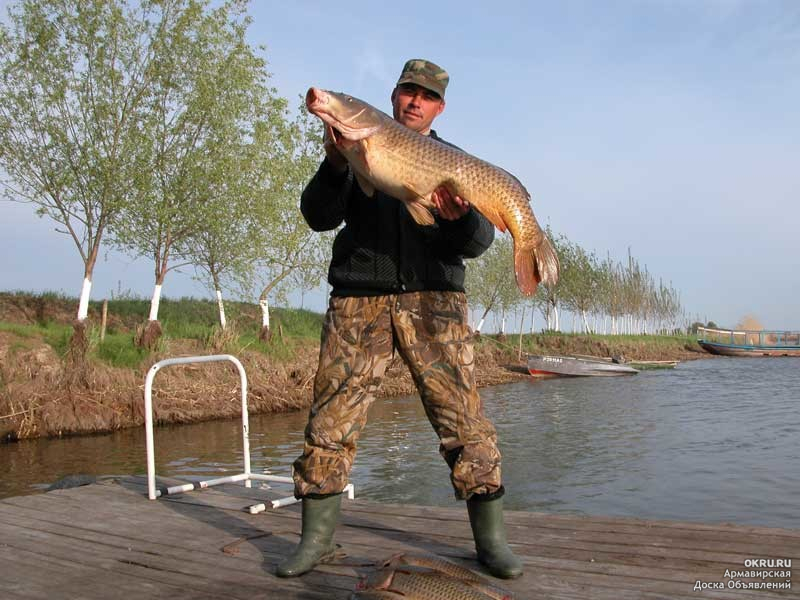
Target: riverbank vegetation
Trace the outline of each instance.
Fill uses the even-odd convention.
[[[7,441],[24,438],[106,432],[143,424],[143,383],[147,370],[158,360],[179,355],[230,353],[240,358],[248,374],[250,408],[253,413],[307,409],[311,401],[311,388],[317,362],[322,314],[300,309],[274,309],[274,335],[268,340],[260,339],[260,308],[255,304],[231,303],[229,325],[223,330],[216,321],[216,303],[192,299],[162,301],[164,334],[155,349],[142,348],[134,343],[142,316],[150,309],[146,300],[108,300],[105,336],[101,336],[102,303],[88,304],[89,332],[86,359],[78,363],[73,360],[69,343],[75,299],[56,294],[0,293],[0,439]],[[684,335],[669,336],[570,334],[548,332],[522,335],[482,335],[476,338],[476,375],[480,386],[520,380],[524,353],[580,354],[603,357],[620,356],[640,360],[686,360],[704,355],[692,338]],[[154,387],[155,418],[158,423],[181,423],[220,418],[235,418],[239,413],[238,379],[229,364],[166,368]],[[403,361],[395,357],[379,393],[389,395],[414,393],[413,384]]]

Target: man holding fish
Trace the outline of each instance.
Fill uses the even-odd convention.
[[[522,564],[508,546],[503,522],[501,464],[495,428],[485,416],[475,382],[472,334],[467,322],[463,258],[477,258],[494,240],[493,224],[510,229],[515,240],[515,271],[522,290],[531,294],[540,280],[555,281],[558,264],[528,205],[528,195],[514,177],[463,152],[438,137],[430,125],[445,108],[444,97],[449,78],[444,70],[427,60],[408,60],[391,95],[394,120],[355,98],[311,88],[306,99],[309,110],[325,121],[325,159],[301,196],[301,211],[312,229],[326,232],[344,223],[334,242],[328,279],[333,288],[322,332],[319,364],[302,454],[294,463],[295,496],[302,499],[302,539],[292,555],[278,565],[278,576],[298,576],[334,555],[333,535],[340,510],[341,496],[355,457],[357,439],[366,422],[367,411],[394,352],[398,352],[410,369],[428,417],[440,440],[440,452],[449,466],[456,497],[466,502],[479,560],[495,577],[514,578],[522,574]],[[433,173],[440,164],[448,171],[443,174]],[[486,184],[499,192],[490,197]],[[411,145],[417,154],[405,152]]]

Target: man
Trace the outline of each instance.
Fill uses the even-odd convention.
[[[464,287],[464,259],[479,256],[493,242],[494,226],[464,199],[453,196],[442,186],[432,196],[437,212],[434,226],[417,226],[401,202],[379,192],[370,198],[363,193],[330,134],[326,130],[325,159],[301,196],[301,210],[308,224],[316,231],[332,230],[345,221],[334,242],[328,279],[333,288],[322,334],[319,365],[314,384],[314,399],[305,433],[304,452],[294,463],[295,496],[302,499],[302,540],[291,556],[278,565],[277,575],[287,577],[303,574],[334,554],[333,534],[340,510],[341,498],[355,456],[357,439],[365,423],[368,408],[395,350],[409,367],[428,416],[440,440],[440,451],[451,470],[451,481],[457,498],[466,500],[479,560],[497,577],[512,578],[522,574],[521,563],[508,547],[502,516],[503,489],[495,429],[485,417],[475,383],[472,346]],[[408,60],[391,95],[394,119],[413,130],[444,143],[430,126],[445,107],[444,93],[450,77],[443,69],[426,60]]]

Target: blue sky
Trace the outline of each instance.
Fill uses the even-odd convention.
[[[278,93],[293,100],[311,85],[349,92],[388,111],[390,91],[406,58],[429,58],[446,68],[451,76],[446,109],[434,126],[441,135],[471,153],[512,171],[529,188],[538,219],[587,249],[622,260],[628,250],[657,277],[673,283],[690,315],[731,326],[751,313],[767,328],[800,328],[796,299],[800,290],[796,253],[800,234],[800,3],[773,1],[630,1],[500,2],[252,2],[250,40],[263,46]],[[76,249],[28,206],[1,203],[0,250],[6,258],[2,270],[2,289],[59,290],[78,296],[83,270]],[[149,297],[153,281],[151,264],[134,262],[109,251],[96,266],[93,299],[121,289]],[[163,286],[167,297],[207,293],[187,275],[171,273]],[[322,311],[323,297],[306,298],[306,306]]]

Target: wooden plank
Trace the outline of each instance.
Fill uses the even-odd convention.
[[[74,536],[68,528],[49,527],[47,531],[32,529],[23,525],[10,525],[6,523],[4,527],[8,546],[16,550],[35,554],[46,551],[44,555],[68,563],[79,556],[80,564],[106,574],[113,573],[115,577],[120,574],[158,583],[164,583],[176,588],[221,598],[250,598],[264,592],[267,585],[259,562],[243,560],[220,552],[213,554],[151,544],[132,543],[129,539],[118,540],[113,536]],[[315,572],[311,577],[282,582],[281,591],[303,593],[303,597],[328,598],[332,589],[344,593],[354,589],[355,576],[348,578]],[[321,587],[317,580],[323,580]]]
[[[300,579],[284,580],[273,577],[274,565],[297,543],[300,526],[298,506],[252,515],[242,510],[251,501],[263,501],[265,490],[232,485],[150,501],[146,499],[143,478],[126,478],[118,485],[97,485],[0,501],[0,526],[4,553],[49,565],[44,589],[32,587],[28,597],[44,597],[65,585],[91,587],[84,597],[101,597],[109,577],[130,582],[141,577],[163,597],[215,597],[348,598],[358,575],[367,571],[376,559],[400,551],[434,552],[478,571],[464,508],[439,508],[376,504],[360,501],[344,502],[342,524],[336,532],[344,554]],[[694,581],[721,581],[726,567],[742,571],[744,557],[796,558],[800,553],[800,538],[794,530],[651,522],[645,520],[508,512],[509,538],[525,564],[527,574],[519,580],[500,583],[522,598],[662,599],[695,598]],[[740,590],[702,592],[707,598],[786,598],[786,593]],[[30,569],[16,579],[0,580],[0,593],[16,590],[36,573]],[[234,545],[236,554],[222,552],[223,547]],[[19,558],[0,565],[1,576],[6,564],[19,564]],[[770,554],[757,554],[753,549],[768,548]]]
[[[84,600],[104,600],[123,593],[126,599],[177,598],[198,598],[202,600],[212,600],[219,597],[202,590],[189,591],[166,582],[152,582],[147,579],[123,573],[113,573],[113,579],[109,578],[109,572],[72,560],[62,560],[48,553],[32,552],[19,548],[8,546],[0,550],[0,597],[28,599],[80,598]]]
[[[607,555],[604,560],[598,561],[596,553],[583,555],[571,553],[563,554],[565,553],[549,553],[545,552],[543,558],[555,558],[566,559],[571,558],[576,560],[580,564],[587,560],[601,563],[608,562],[609,558]],[[636,556],[631,557],[630,553],[627,554],[621,553],[616,557],[618,561],[627,562],[629,566],[632,564],[642,566],[642,565],[647,566],[647,561],[643,562],[641,558]],[[684,564],[678,564],[676,565],[665,565],[671,568],[679,568],[684,569],[688,566]],[[701,571],[700,575],[714,575],[714,572],[708,573],[708,565],[705,565],[706,567],[705,573]],[[734,568],[741,567],[741,563],[729,563],[729,566]],[[403,527],[405,534],[401,534],[397,537],[402,537],[402,535],[407,535],[410,530],[408,527]],[[364,527],[364,523],[356,523],[354,527]],[[429,531],[429,523],[423,527],[423,531]],[[688,565],[693,567],[694,571],[698,571],[698,565]],[[447,549],[446,546],[444,549],[440,549],[440,553],[446,553]],[[466,534],[460,537],[467,538],[468,536],[468,531]],[[430,540],[428,545],[435,543]],[[394,531],[401,531],[395,528]],[[353,534],[348,537],[353,538]],[[371,522],[368,526],[372,526]],[[538,554],[542,554],[541,550]],[[562,560],[562,564],[566,564]],[[720,572],[724,572],[723,568]],[[389,531],[384,528],[384,530]],[[203,492],[202,494],[207,492]]]

